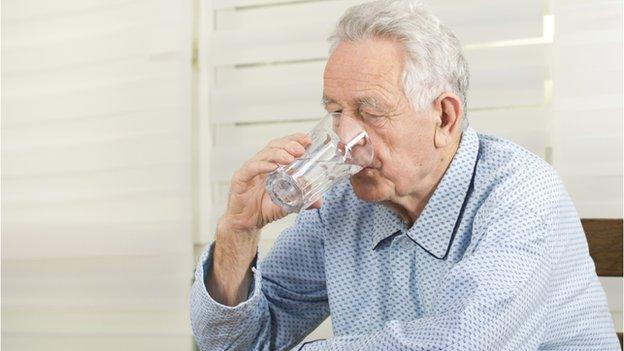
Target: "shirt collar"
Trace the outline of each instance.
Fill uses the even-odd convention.
[[[375,209],[373,213],[373,218],[376,225],[373,236],[372,249],[376,248],[381,241],[401,231],[407,234],[409,238],[433,256],[439,259],[445,258],[452,242],[456,226],[464,205],[464,201],[468,195],[479,148],[479,141],[477,133],[470,127],[463,132],[459,147],[445,173],[425,208],[412,227],[408,231],[401,218],[389,208],[380,204],[375,204]]]

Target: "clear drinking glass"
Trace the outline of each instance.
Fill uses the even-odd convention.
[[[304,155],[287,166],[281,166],[269,175],[266,182],[266,189],[274,203],[282,207],[287,213],[296,212],[305,209],[321,198],[325,192],[342,179],[358,172],[371,164],[374,152],[368,134],[353,118],[343,116],[339,113],[329,113],[308,134],[311,139],[311,144],[307,147]]]

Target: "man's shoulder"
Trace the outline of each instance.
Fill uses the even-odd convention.
[[[553,228],[558,228],[562,221],[569,221],[574,213],[573,204],[557,172],[539,156],[532,153],[514,142],[496,136],[480,136],[480,154],[476,172],[472,198],[476,207],[471,227],[473,240],[469,252],[486,243],[490,245],[499,245],[534,241],[553,240],[560,234]]]
[[[509,208],[523,208],[527,210],[534,211],[537,216],[543,216],[558,206],[557,202],[567,197],[563,184],[556,171],[542,158],[510,140],[493,136],[479,134],[480,150],[475,181],[475,189],[483,197],[485,208],[491,210]]]

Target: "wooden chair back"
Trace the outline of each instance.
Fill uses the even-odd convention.
[[[590,254],[593,258],[598,276],[622,277],[623,266],[622,253],[623,246],[622,242],[623,224],[623,219],[582,219],[581,221],[587,238]],[[617,332],[621,347],[622,347],[622,332]]]

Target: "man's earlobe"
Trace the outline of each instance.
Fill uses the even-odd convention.
[[[444,147],[449,144],[460,126],[460,120],[463,112],[460,99],[454,94],[450,93],[443,93],[436,99],[434,112],[435,110],[438,114],[436,123],[434,141],[436,147]]]
[[[436,123],[434,134],[434,144],[436,148],[442,148],[447,146],[450,140],[450,136],[440,123]]]

